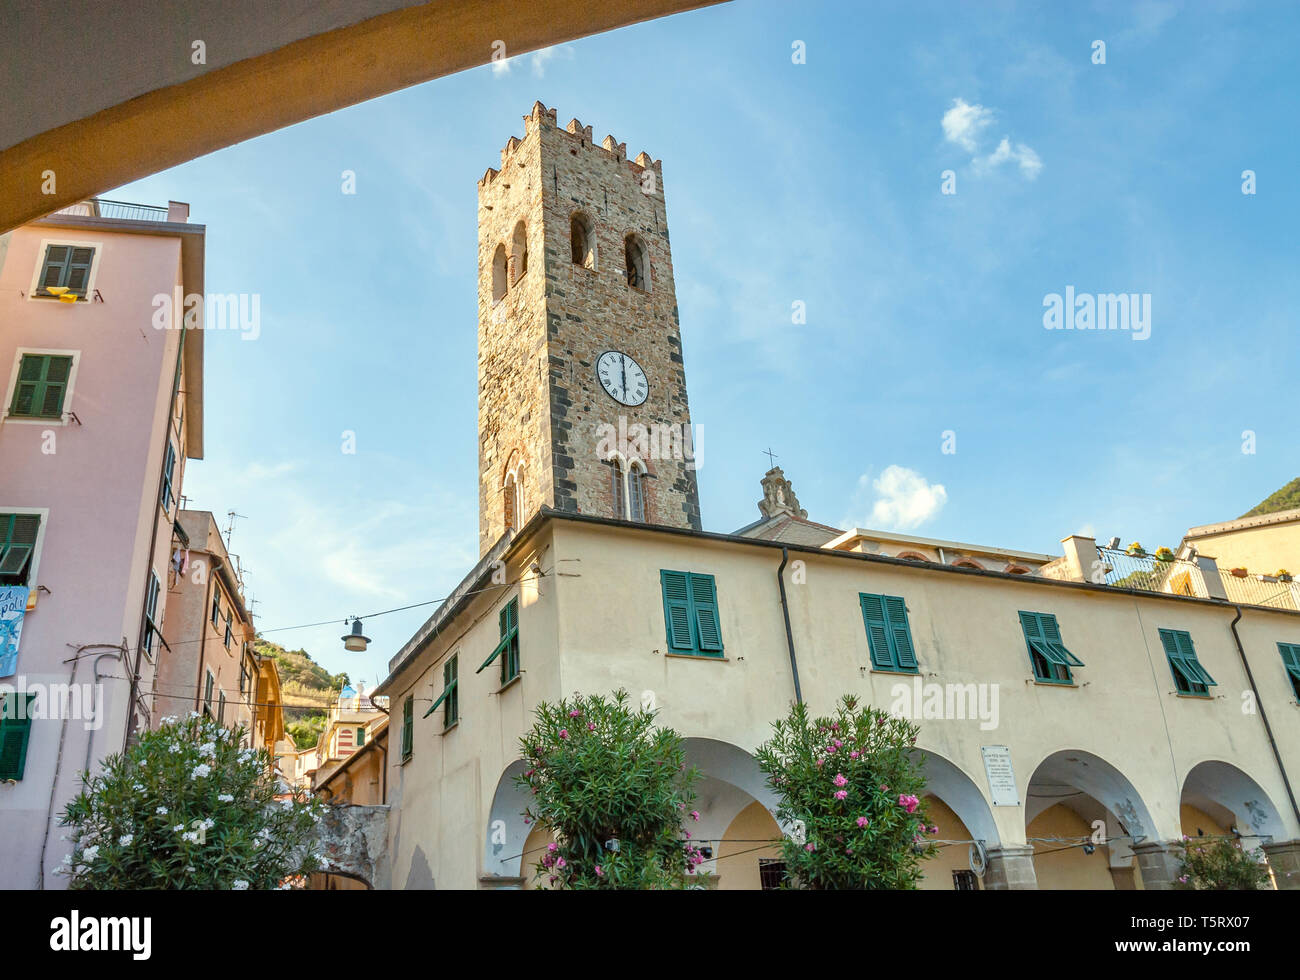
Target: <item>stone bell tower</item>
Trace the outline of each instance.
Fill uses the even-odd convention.
[[[540,507],[685,528],[700,528],[695,458],[699,440],[691,430],[660,163],[643,152],[632,162],[611,135],[594,145],[591,130],[573,119],[564,130],[556,126],[556,111],[536,102],[526,118],[524,139],[510,138],[501,152],[501,169],[488,169],[478,184],[479,268],[478,313],[480,552],[485,553],[508,529],[523,526]]]

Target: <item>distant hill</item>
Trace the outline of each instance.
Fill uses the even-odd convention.
[[[305,650],[288,650],[276,643],[258,637],[254,644],[254,651],[261,656],[273,656],[280,675],[286,729],[299,748],[314,746],[326,720],[327,707],[343,686],[350,682],[347,673],[331,674],[313,660]]]
[[[1268,514],[1288,510],[1300,508],[1300,476],[1287,484],[1242,516],[1243,518]]]

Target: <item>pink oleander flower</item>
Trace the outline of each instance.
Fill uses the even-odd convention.
[[[858,828],[865,828],[869,825],[869,821],[867,817],[863,816],[859,816],[856,821]]]
[[[569,737],[569,733],[567,729],[561,729],[559,732],[560,739],[565,740]]]
[[[817,759],[815,763],[817,767],[821,767],[824,763],[824,759]]]
[[[848,780],[844,777],[842,773],[837,773],[833,780],[833,784],[840,787],[847,785]]]
[[[700,821],[700,814],[698,810],[692,810],[690,814],[691,818],[695,821]]]
[[[805,845],[805,850],[808,852],[815,852],[815,845],[810,842]]]
[[[940,831],[937,825],[931,825],[929,832],[932,834],[936,834]]]
[[[824,750],[826,754],[834,754],[836,750],[836,746],[832,744],[827,746]]]
[[[593,731],[597,728],[594,722],[589,722],[587,727],[589,731]]]
[[[848,794],[846,790],[839,790],[834,793],[834,798],[838,800],[842,800],[846,799]]]
[[[839,728],[838,723],[833,722],[831,725],[831,730],[837,732],[838,732]]]
[[[852,855],[853,851],[852,847],[848,847],[845,851],[846,855]]]
[[[684,831],[686,839],[691,839],[692,835],[690,831]]]
[[[557,869],[562,869],[566,867],[566,863],[565,858],[561,857],[556,860],[556,865],[555,865]]]
[[[850,751],[850,759],[856,759],[860,757],[860,753],[857,749]]]
[[[1183,875],[1176,879],[1181,883],[1187,883],[1189,876]]]
[[[575,708],[569,712],[569,717],[574,718],[580,717],[581,713],[580,710]]]
[[[843,747],[843,743],[840,739],[836,738],[837,739],[833,739],[833,745],[837,748]]]
[[[885,784],[881,784],[880,789],[883,792],[887,792],[889,791],[889,787]]]
[[[597,877],[603,877],[604,873],[600,865],[595,865],[594,870]]]
[[[553,886],[556,882],[558,880],[556,876],[553,875],[549,877],[549,884]]]

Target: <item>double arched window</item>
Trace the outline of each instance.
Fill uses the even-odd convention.
[[[633,460],[629,466],[625,467],[621,458],[615,457],[611,462],[613,512],[616,519],[633,521],[642,523],[646,521],[644,480],[645,472],[643,465],[637,460]]]

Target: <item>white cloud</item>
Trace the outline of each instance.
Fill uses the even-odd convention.
[[[947,491],[943,485],[930,483],[916,471],[896,465],[889,465],[875,481],[865,474],[859,478],[856,497],[859,508],[864,505],[868,484],[874,497],[866,524],[875,528],[903,530],[915,528],[937,516],[947,500]]]
[[[1043,168],[1042,160],[1033,148],[1023,143],[1014,143],[1005,135],[992,152],[981,156],[979,150],[982,135],[995,120],[994,110],[956,98],[942,118],[941,123],[946,139],[975,155],[971,162],[976,173],[988,173],[1007,163],[1014,163],[1026,179],[1034,180]]]
[[[495,59],[491,63],[491,69],[494,76],[499,76],[511,73],[511,58]]]
[[[1018,143],[1013,147],[1008,138],[1004,137],[994,152],[983,158],[974,161],[977,170],[986,171],[991,170],[1006,162],[1013,162],[1018,165],[1022,174],[1028,179],[1033,180],[1042,169],[1043,165],[1037,153],[1029,146]]]
[[[544,77],[546,64],[555,57],[556,52],[555,48],[543,48],[532,55],[532,70],[534,75],[538,78]]]
[[[968,152],[975,153],[979,134],[993,122],[993,112],[978,104],[973,105],[966,103],[961,97],[953,100],[952,107],[943,115],[942,124],[946,139],[961,146]]]

